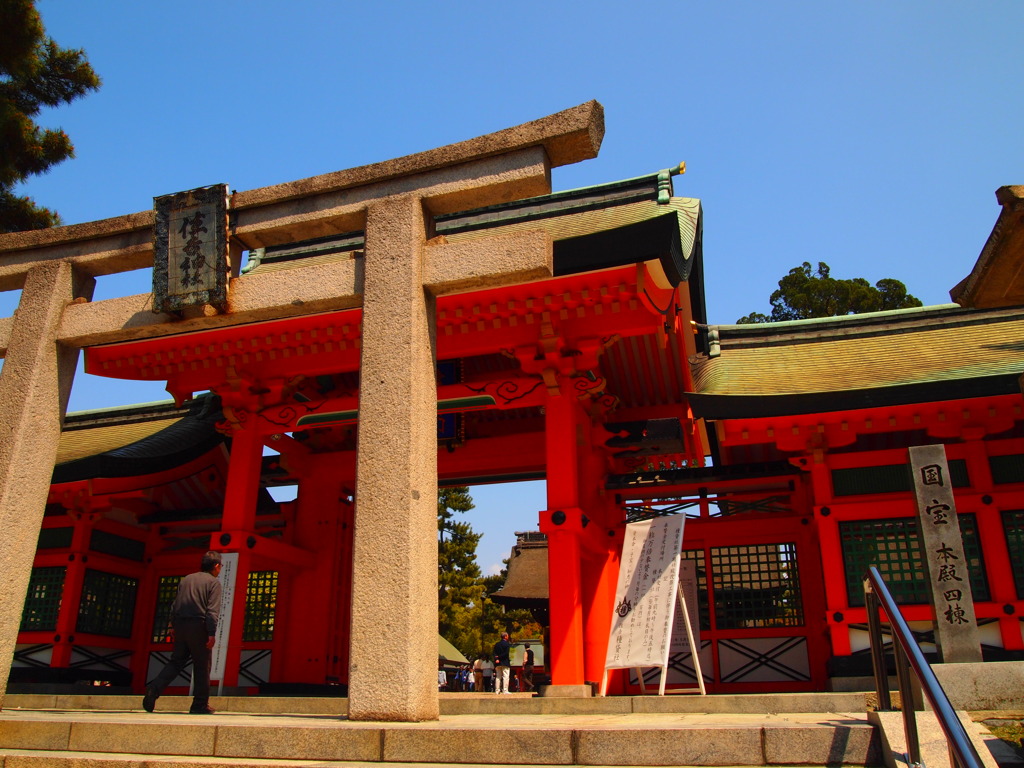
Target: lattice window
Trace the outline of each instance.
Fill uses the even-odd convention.
[[[264,642],[273,640],[279,573],[275,571],[254,571],[249,574],[246,596],[246,604],[243,631],[243,641]]]
[[[156,643],[170,642],[170,624],[171,610],[178,588],[183,576],[161,576],[157,585],[156,606],[151,636],[151,642]]]
[[[894,518],[889,519],[858,521],[844,521],[839,524],[840,539],[846,576],[848,603],[852,606],[864,606],[863,581],[869,566],[877,567],[895,600],[901,604],[926,604],[930,602],[926,568],[922,559],[919,535],[916,518]],[[974,515],[958,515],[974,601],[990,600],[990,596]]]
[[[63,589],[67,568],[62,567],[41,567],[32,569],[19,631],[55,631],[63,593]]]
[[[711,561],[716,627],[720,629],[791,626],[801,626],[804,622],[803,611],[795,544],[790,543],[711,548]]]
[[[1009,510],[1002,513],[1003,526],[1008,546],[1011,568],[1013,572],[1017,598],[1024,599],[1024,510]]]
[[[80,602],[76,631],[116,637],[130,637],[137,593],[138,581],[132,578],[111,573],[87,569],[84,575],[82,594]]]

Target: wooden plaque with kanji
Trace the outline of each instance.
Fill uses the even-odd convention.
[[[227,185],[221,184],[154,198],[155,211],[153,288],[154,310],[158,312],[177,313],[189,308],[210,305],[222,311],[226,308],[229,265],[227,231]]]

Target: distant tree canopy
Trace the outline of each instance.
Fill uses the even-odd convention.
[[[482,575],[476,560],[476,548],[482,534],[474,532],[469,523],[454,520],[455,513],[465,513],[475,507],[467,487],[444,487],[439,489],[438,500],[438,595],[439,633],[462,650],[458,641],[470,616],[483,600],[484,588],[481,579]]]
[[[67,103],[99,87],[100,80],[86,60],[84,51],[61,48],[47,35],[33,0],[0,0],[0,233],[44,228],[62,223],[57,212],[36,205],[29,197],[14,195],[13,188],[30,176],[43,173],[55,165],[74,156],[74,147],[64,130],[41,129],[34,121],[43,107],[54,107]]]
[[[830,267],[821,261],[814,272],[809,262],[804,262],[801,266],[795,267],[779,281],[779,288],[770,295],[771,316],[755,312],[737,320],[738,324],[762,323],[837,316],[922,306],[922,302],[908,293],[905,285],[896,279],[881,279],[872,286],[864,278],[837,279],[830,276]]]

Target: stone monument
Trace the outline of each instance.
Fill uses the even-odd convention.
[[[956,511],[953,489],[944,447],[939,445],[909,447],[909,455],[918,510],[922,552],[929,578],[929,595],[935,611],[936,623],[935,639],[942,662],[982,662],[980,642],[965,552]]]

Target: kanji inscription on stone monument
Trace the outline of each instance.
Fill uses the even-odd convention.
[[[923,555],[928,571],[930,594],[936,617],[936,640],[943,663],[981,661],[980,639],[977,627],[967,562],[955,506],[955,502],[944,445],[910,447],[909,454],[917,502]]]
[[[153,289],[155,310],[161,312],[179,312],[189,307],[211,305],[222,311],[226,308],[229,264],[227,234],[227,186],[221,184],[154,198],[155,211]]]

